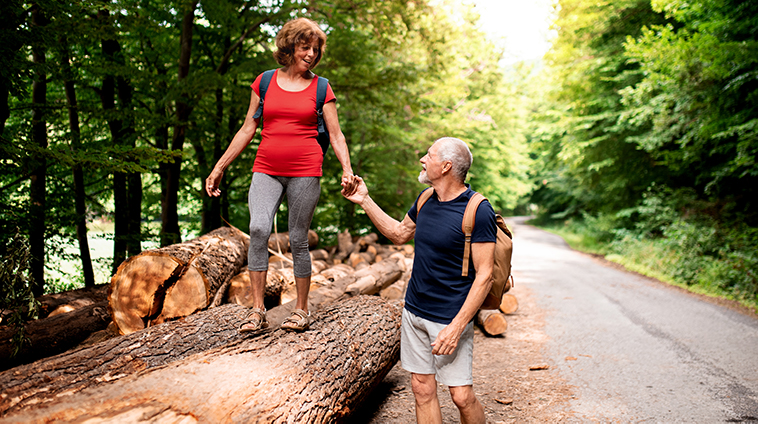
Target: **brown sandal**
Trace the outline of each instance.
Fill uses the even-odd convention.
[[[239,327],[238,331],[241,333],[255,332],[268,327],[268,323],[266,317],[266,312],[264,309],[256,308],[251,308],[250,312],[246,319],[242,321]]]
[[[301,332],[306,330],[309,328],[310,314],[301,309],[294,309],[291,313],[291,315],[284,320],[281,326],[282,329],[292,331]]]

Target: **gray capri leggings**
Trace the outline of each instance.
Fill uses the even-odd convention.
[[[272,228],[274,216],[282,201],[285,193],[288,199],[289,215],[288,219],[289,229],[290,247],[293,257],[295,277],[302,278],[311,276],[311,261],[308,245],[308,232],[320,194],[320,177],[288,177],[274,176],[255,172],[253,176],[249,191],[248,200],[250,215],[250,224],[249,228],[250,240],[248,255],[248,269],[252,271],[268,271],[268,241]]]

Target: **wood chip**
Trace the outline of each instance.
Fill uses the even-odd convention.
[[[529,370],[532,371],[541,370],[545,370],[549,369],[549,365],[547,364],[536,364],[538,365],[533,365],[529,367]]]
[[[567,361],[576,361],[577,359],[576,357],[568,356],[564,359]]]
[[[511,405],[513,403],[513,399],[509,398],[503,399],[499,399],[495,398],[495,401],[501,404],[507,405]]]

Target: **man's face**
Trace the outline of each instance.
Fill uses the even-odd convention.
[[[438,143],[434,143],[427,152],[427,154],[420,159],[422,165],[422,169],[419,175],[418,179],[420,183],[430,185],[434,179],[435,180],[441,177],[444,166],[446,162],[441,160],[437,153],[439,149]]]

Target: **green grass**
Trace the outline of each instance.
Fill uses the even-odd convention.
[[[533,221],[529,223],[563,238],[572,249],[588,253],[602,255],[607,260],[621,265],[629,270],[687,290],[696,294],[735,301],[758,314],[758,299],[741,295],[738,289],[730,290],[720,283],[725,276],[721,269],[725,267],[725,263],[715,260],[710,261],[694,259],[702,264],[695,277],[682,281],[683,264],[692,262],[694,258],[685,256],[682,251],[669,243],[653,240],[627,238],[620,240],[602,240],[596,231],[581,223],[572,222],[543,224]]]

